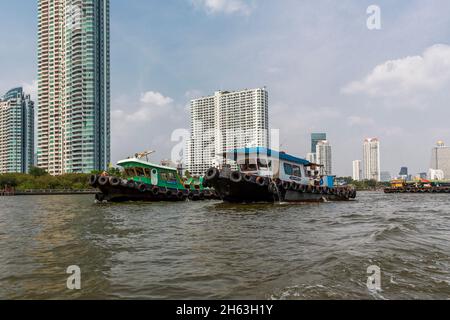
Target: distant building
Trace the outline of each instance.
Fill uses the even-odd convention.
[[[443,181],[444,180],[450,180],[450,147],[444,145],[446,144],[442,141],[438,141],[437,145],[433,148],[432,152],[431,169],[436,170],[442,170],[444,175]]]
[[[363,151],[364,173],[364,179],[371,180],[381,181],[380,160],[380,141],[376,138],[367,138],[364,142],[363,148],[364,152]]]
[[[325,140],[326,141],[319,141],[316,146],[316,151],[317,163],[323,166],[322,169],[322,174],[327,175],[332,175],[332,148],[329,142]]]
[[[317,162],[316,155],[315,153],[307,153],[306,158],[306,160],[312,163],[316,163]]]
[[[392,180],[392,177],[390,172],[384,171],[380,173],[380,182],[388,182]]]
[[[445,175],[443,174],[445,173],[441,170],[430,169],[428,175],[429,179],[432,180],[436,180],[440,181],[444,180]]]
[[[427,175],[428,176],[426,172],[424,173],[419,173],[418,175],[420,179],[427,179]]]
[[[316,149],[317,144],[321,141],[326,141],[327,139],[327,134],[325,133],[312,133],[311,136],[311,153],[315,153],[317,152]]]
[[[18,87],[9,91],[0,99],[0,173],[28,173],[29,169],[34,163],[34,103],[29,96],[24,93],[22,88]]]
[[[188,145],[187,165],[190,173],[194,175],[202,175],[212,166],[224,159],[219,155],[231,150],[248,147],[269,147],[268,93],[265,88],[243,90],[234,92],[224,91],[218,91],[212,96],[191,100],[191,135]]]
[[[361,181],[362,179],[362,173],[363,175],[362,168],[362,161],[360,160],[357,160],[353,161],[353,173],[352,177],[354,181]]]

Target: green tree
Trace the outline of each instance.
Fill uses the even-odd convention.
[[[29,170],[29,174],[35,177],[45,176],[48,175],[48,174],[45,169],[39,168],[40,167],[31,166]]]

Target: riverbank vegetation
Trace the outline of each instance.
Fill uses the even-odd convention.
[[[383,189],[390,186],[390,182],[378,182],[375,180],[368,180],[356,181],[354,180],[350,177],[343,177],[341,178],[337,178],[338,183],[344,183],[342,184],[352,185],[359,191],[374,190],[378,190]]]
[[[51,176],[43,169],[32,167],[29,174],[19,174],[21,173],[4,174],[0,175],[0,190],[6,187],[13,188],[18,191],[25,190],[79,190],[91,189],[88,182],[90,174],[67,174],[59,176]]]

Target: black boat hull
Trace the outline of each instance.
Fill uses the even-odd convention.
[[[138,184],[130,180],[126,180],[118,179],[121,181],[118,185],[116,182],[113,186],[111,182],[116,177],[109,177],[107,183],[104,178],[101,185],[97,179],[92,178],[91,186],[97,188],[100,192],[96,194],[96,200],[100,202],[126,202],[130,201],[157,202],[165,201],[170,202],[179,202],[189,200],[193,201],[219,199],[216,193],[211,190],[200,190],[174,189],[156,186],[142,183]]]
[[[225,170],[221,171],[216,169],[217,173],[211,174],[212,167],[208,172],[205,178],[207,185],[213,188],[224,202],[237,203],[278,202],[315,202],[338,201],[348,201],[356,198],[356,192],[354,188],[348,187],[336,187],[332,188],[316,186],[304,186],[292,183],[284,183],[269,178],[256,176],[246,176],[242,174]]]

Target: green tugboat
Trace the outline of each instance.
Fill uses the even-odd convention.
[[[188,199],[192,201],[218,199],[218,197],[214,190],[203,187],[203,177],[197,178],[191,177],[184,179],[180,174],[176,168],[154,164],[148,161],[148,155],[154,152],[143,152],[125,160],[120,161],[116,164],[124,169],[121,177],[111,176],[105,173],[98,175],[92,175],[89,182],[91,186],[98,188],[100,192],[96,194],[96,201],[102,202],[151,201],[185,201]]]

